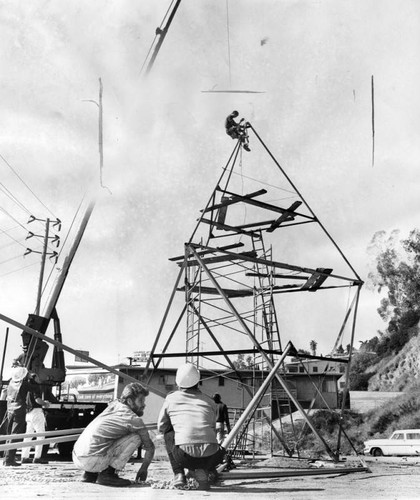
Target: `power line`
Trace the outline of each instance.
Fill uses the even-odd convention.
[[[31,267],[38,264],[38,262],[35,262],[26,266],[24,266],[15,270],[11,271],[8,272],[0,275],[0,277],[4,277],[8,275],[13,274],[29,267]]]
[[[8,197],[15,203],[24,211],[29,214],[30,214],[30,212],[12,193],[3,183],[0,183],[0,188],[4,193],[4,194]]]
[[[1,246],[0,245],[0,250],[2,250],[15,244],[15,242],[13,241],[11,242],[9,242]]]
[[[0,157],[15,175],[24,185],[38,201],[54,218],[57,218],[53,213],[40,199],[27,184],[16,171],[4,157],[0,152]]]
[[[13,237],[5,230],[0,229],[1,233],[4,234],[17,243],[25,248],[27,248],[22,243]],[[10,215],[7,211],[0,207],[0,210],[10,217],[16,222],[23,228],[24,228],[26,232],[26,228]]]
[[[1,265],[3,264],[11,261],[14,260],[21,258],[21,256],[20,255],[16,255],[18,256],[11,257],[0,262],[0,266]]]
[[[26,248],[23,244],[9,235],[6,236],[8,236],[14,241],[10,241],[12,242],[7,243],[0,247],[0,250],[2,250],[8,247],[12,246],[17,243],[18,244],[19,244],[25,248]]]
[[[6,215],[9,217],[28,233],[28,232],[27,228],[23,225],[16,219],[6,210],[4,208],[0,207],[0,211],[1,211]],[[41,237],[40,236],[33,233],[29,232],[30,236],[35,238],[38,242],[39,243],[43,243],[43,241]],[[7,232],[0,229],[1,232],[5,234],[10,238],[12,239],[21,245],[25,248],[27,247],[15,239],[9,234]],[[49,246],[48,245],[48,249],[54,252],[54,249]],[[28,239],[28,236],[25,238]]]

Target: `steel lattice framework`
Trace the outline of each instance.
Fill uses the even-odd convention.
[[[276,306],[286,297],[296,299],[303,296],[308,300],[323,292],[328,294],[325,317],[332,315],[336,302],[330,298],[332,292],[352,293],[353,299],[343,315],[344,319],[332,334],[336,340],[328,359],[334,360],[334,353],[347,337],[349,346],[353,346],[358,299],[363,282],[291,180],[252,126],[248,124],[249,131],[255,139],[251,153],[244,153],[238,140],[206,205],[200,212],[200,217],[191,237],[185,245],[183,253],[170,259],[179,267],[178,275],[146,367],[145,374],[158,367],[164,357],[180,357],[201,367],[217,370],[223,369],[226,377],[230,374],[240,381],[241,373],[234,361],[238,355],[252,356],[252,366],[263,374],[263,380],[270,376],[270,382],[257,400],[244,412],[249,417],[242,423],[246,426],[259,407],[263,419],[271,423],[271,410],[273,402],[280,393],[286,396],[301,413],[309,426],[323,443],[327,452],[336,460],[338,452],[332,450],[312,424],[307,412],[301,407],[293,390],[284,378],[284,360],[286,356],[300,357],[298,346],[282,321],[290,313],[287,306]],[[334,253],[335,268],[316,262],[324,258],[322,253],[328,243],[329,249],[326,253],[328,260]],[[173,311],[177,309],[175,297],[180,294],[184,295],[183,305],[178,308],[180,314],[172,321]],[[289,455],[293,453],[278,429],[272,428]],[[301,321],[312,322],[313,307],[308,306]],[[305,237],[297,232],[309,227],[317,229],[318,233]],[[257,393],[258,387],[248,384],[247,389],[251,398]],[[185,350],[179,352],[179,336],[185,339]],[[294,263],[297,259],[305,259],[305,265]],[[351,348],[349,357],[337,361],[348,363],[351,357]],[[178,351],[173,351],[173,345],[178,345]],[[309,357],[317,359],[322,357],[314,355]]]

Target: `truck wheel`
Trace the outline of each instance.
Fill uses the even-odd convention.
[[[372,451],[372,455],[376,457],[378,457],[383,456],[383,452],[382,451],[380,448],[376,448]]]

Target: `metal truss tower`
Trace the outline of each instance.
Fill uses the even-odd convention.
[[[271,374],[270,381],[261,395],[246,412],[248,416],[247,426],[259,408],[263,419],[272,425],[272,404],[278,394],[284,394],[301,413],[307,424],[322,442],[330,456],[335,459],[337,455],[314,427],[308,414],[300,405],[295,393],[284,378],[284,360],[285,356],[308,357],[297,343],[305,336],[301,329],[309,329],[314,337],[327,330],[334,339],[337,335],[334,325],[314,327],[315,319],[326,319],[333,314],[338,302],[331,298],[331,292],[354,293],[350,308],[343,312],[344,322],[338,330],[339,335],[334,348],[342,343],[347,328],[348,344],[353,344],[358,299],[362,281],[340,249],[250,123],[249,130],[254,140],[251,153],[245,153],[238,140],[206,205],[200,212],[197,224],[182,253],[170,259],[179,267],[179,272],[145,370],[145,376],[166,357],[180,357],[200,367],[224,373],[241,381],[241,371],[237,367],[238,356],[249,360],[249,365],[261,374],[260,383],[242,381],[251,398],[258,392],[259,385]],[[271,427],[289,456],[296,448],[290,449],[279,429]],[[291,305],[291,297],[299,303],[299,297],[304,297],[305,305],[294,309]],[[327,300],[307,303],[320,293],[328,294]],[[176,299],[180,293],[185,297],[181,306]],[[180,351],[180,337],[184,337],[185,349]],[[174,311],[180,311],[169,327]],[[298,326],[289,328],[288,322],[297,322]],[[323,314],[318,311],[323,304],[327,310]],[[329,266],[321,264],[327,257]],[[334,359],[332,351],[327,359]],[[309,236],[303,233],[309,228]],[[323,357],[312,355],[316,360]]]

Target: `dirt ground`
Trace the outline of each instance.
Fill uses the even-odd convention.
[[[0,498],[17,500],[48,499],[62,500],[67,499],[126,499],[181,500],[210,498],[214,500],[249,500],[256,499],[319,500],[332,499],[336,500],[397,499],[420,499],[420,458],[366,458],[366,464],[370,471],[343,473],[332,472],[324,475],[266,478],[251,478],[229,479],[229,475],[247,474],[251,472],[269,473],[275,471],[289,472],[308,468],[310,462],[277,457],[261,459],[257,461],[235,462],[237,467],[224,474],[224,480],[209,491],[160,489],[155,487],[169,482],[172,476],[168,462],[164,460],[156,460],[151,464],[147,485],[133,485],[127,488],[113,488],[79,482],[81,474],[70,461],[61,461],[51,455],[49,465],[30,464],[15,468],[0,466]],[[140,464],[130,462],[120,476],[133,480]],[[357,467],[361,463],[355,458],[348,458],[340,467]],[[317,462],[315,470],[325,470],[329,464],[325,462]]]

